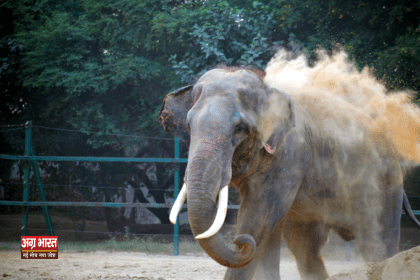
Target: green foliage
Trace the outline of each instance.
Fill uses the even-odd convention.
[[[206,1],[197,14],[193,15],[191,20],[193,24],[192,29],[189,33],[190,37],[190,47],[186,53],[179,58],[176,53],[170,58],[177,75],[181,76],[181,80],[185,83],[189,83],[196,74],[201,75],[211,67],[218,64],[235,65],[254,65],[260,68],[264,68],[266,64],[273,54],[275,50],[274,46],[279,46],[281,42],[273,40],[275,22],[272,13],[266,5],[256,1],[252,3],[252,7],[248,10],[229,5],[227,1]]]
[[[334,50],[338,47],[343,49],[349,53],[360,67],[367,65],[375,70],[374,72],[377,77],[385,82],[387,87],[392,90],[408,88],[418,92],[420,88],[419,76],[420,26],[420,3],[407,0],[396,2],[390,2],[386,0],[376,1],[366,1],[362,0],[342,2],[338,1],[308,0],[291,1],[287,0],[279,0],[276,4],[278,8],[276,14],[283,32],[289,36],[289,41],[295,40],[299,47],[312,56],[314,50],[321,47],[330,50]]]
[[[154,157],[168,157],[174,155],[170,140],[160,143],[139,137],[121,137],[116,135],[126,134],[143,136],[168,137],[156,124],[157,113],[161,105],[163,95],[167,93],[173,83],[173,69],[168,60],[172,50],[181,50],[185,47],[179,27],[188,23],[188,10],[178,11],[164,1],[116,1],[76,0],[67,2],[55,1],[8,1],[0,6],[14,16],[12,30],[2,38],[0,48],[7,50],[7,55],[1,57],[1,85],[13,78],[17,84],[1,94],[9,97],[2,115],[2,123],[24,123],[31,119],[34,124],[59,128],[85,131],[85,133],[68,133],[42,130],[34,136],[37,154],[53,155],[102,156],[150,156],[152,150]],[[125,186],[127,177],[136,173],[136,165],[121,166],[101,164],[94,170],[91,166],[60,163],[59,167],[45,167],[50,176],[48,181],[53,184],[80,184],[94,186]],[[116,189],[96,189],[82,188],[76,191],[87,200],[93,201],[118,194]],[[4,136],[13,147],[14,152],[22,153],[22,133]],[[165,181],[169,175],[163,172],[158,181]],[[19,91],[18,95],[10,93],[16,86]],[[168,22],[166,15],[179,22]],[[165,39],[176,39],[173,43]],[[2,23],[9,19],[4,17]],[[14,153],[10,150],[3,153]]]
[[[159,29],[154,18],[161,22],[166,9],[154,1],[93,1],[87,0],[71,2],[65,6],[51,1],[40,2],[31,6],[25,2],[15,5],[14,12],[19,15],[26,13],[33,16],[25,16],[28,26],[16,23],[19,27],[13,38],[24,48],[23,71],[23,87],[40,89],[44,97],[48,100],[44,107],[37,109],[44,119],[54,117],[53,124],[77,129],[99,131],[110,133],[136,133],[154,135],[158,133],[155,125],[156,109],[160,105],[162,92],[169,91],[167,81],[161,78],[164,73],[171,73],[172,69],[167,61],[157,54],[166,47],[154,44],[157,33],[166,36],[166,29],[175,34],[175,23]],[[88,143],[95,143],[94,147],[109,145],[109,142],[101,142],[100,138],[92,136]]]

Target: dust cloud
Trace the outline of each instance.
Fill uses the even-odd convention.
[[[323,191],[334,191],[335,200],[325,199],[318,201],[320,219],[341,221],[345,224],[352,224],[352,221],[363,221],[354,231],[355,236],[364,236],[368,233],[369,237],[358,240],[358,246],[365,249],[375,255],[383,255],[384,246],[380,237],[384,229],[385,219],[384,204],[385,194],[397,193],[402,186],[403,176],[398,162],[420,162],[419,134],[420,130],[420,109],[412,101],[413,93],[408,91],[388,92],[384,85],[376,79],[368,68],[359,71],[343,50],[330,56],[324,51],[318,51],[318,60],[311,67],[304,55],[297,56],[281,49],[271,60],[267,67],[264,82],[269,88],[273,88],[284,94],[274,94],[267,109],[263,111],[263,123],[274,119],[276,123],[282,114],[273,115],[272,110],[284,111],[276,105],[285,103],[276,99],[289,95],[293,101],[297,124],[296,129],[302,129],[307,124],[311,131],[310,143],[319,154],[315,153],[312,160],[314,165],[310,172],[311,181],[322,182]],[[318,188],[317,184],[310,187]]]
[[[348,124],[354,123],[368,134],[371,140],[375,140],[378,145],[391,145],[393,150],[399,157],[401,161],[420,162],[420,147],[419,143],[420,121],[420,108],[412,102],[413,92],[407,91],[388,92],[384,85],[374,77],[370,70],[366,67],[360,72],[348,58],[347,54],[343,51],[338,52],[330,57],[323,51],[318,51],[318,59],[313,68],[309,66],[306,57],[302,55],[295,57],[291,53],[281,50],[271,59],[267,67],[264,82],[270,86],[290,94],[294,101],[313,105],[310,106],[320,119],[333,118],[338,125],[351,130],[345,135],[346,139],[352,139],[357,136],[357,129]],[[326,116],[321,114],[330,114],[333,111],[333,115]]]

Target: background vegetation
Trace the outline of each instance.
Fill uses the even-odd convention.
[[[376,76],[391,90],[407,88],[420,93],[420,2],[405,0],[398,1],[380,0],[376,1],[296,0],[259,1],[241,0],[226,1],[214,0],[72,0],[68,1],[50,0],[9,0],[0,3],[0,92],[2,99],[0,106],[0,126],[24,123],[30,119],[37,126],[83,131],[83,133],[38,128],[35,132],[36,153],[47,155],[162,157],[173,157],[173,141],[142,137],[168,137],[157,124],[157,116],[163,97],[172,90],[189,83],[193,78],[218,64],[239,65],[252,65],[263,69],[270,58],[280,46],[302,52],[312,59],[317,48],[324,48],[330,51],[342,47],[361,69],[365,64],[373,68]],[[165,198],[171,195],[173,166],[169,164],[128,165],[111,167],[101,163],[95,167],[70,163],[60,166],[62,173],[57,166],[47,166],[50,184],[77,184],[115,186],[115,188],[77,190],[85,200],[108,200],[129,185],[137,189],[136,199],[141,202],[148,201],[139,187],[147,187],[157,203],[165,202]],[[23,131],[0,132],[0,153],[22,153]],[[168,223],[166,209],[155,209],[155,215],[164,223]],[[9,172],[2,172],[3,183]],[[8,170],[11,166],[4,166],[3,171]],[[123,135],[136,135],[140,137],[128,137]]]

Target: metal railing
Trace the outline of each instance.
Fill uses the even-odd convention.
[[[176,164],[174,175],[174,195],[176,200],[179,190],[180,163],[187,163],[187,158],[180,158],[180,144],[179,139],[175,136],[175,147],[174,158],[132,158],[110,157],[89,157],[57,156],[36,156],[33,149],[32,132],[32,122],[28,121],[25,126],[25,153],[23,156],[15,155],[0,155],[0,159],[17,160],[25,160],[23,192],[23,201],[0,201],[0,205],[13,205],[26,207],[22,221],[21,236],[27,235],[28,223],[28,216],[29,206],[41,206],[47,226],[48,234],[54,236],[54,231],[51,220],[50,214],[47,206],[63,206],[112,207],[135,207],[142,206],[152,208],[170,208],[173,204],[165,203],[123,203],[101,202],[62,202],[46,201],[45,195],[37,162],[40,161],[84,161],[107,162],[132,162],[145,163],[149,162],[160,163],[172,163]],[[39,195],[41,201],[29,201],[30,178],[30,170],[32,168]],[[179,255],[179,218],[174,226],[174,255]]]

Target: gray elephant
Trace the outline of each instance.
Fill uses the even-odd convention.
[[[296,259],[301,279],[324,279],[328,277],[320,252],[331,229],[347,241],[356,239],[360,251],[366,261],[378,261],[392,256],[398,252],[402,204],[415,220],[405,195],[399,161],[392,148],[386,143],[377,147],[366,137],[362,128],[354,127],[351,119],[331,119],[329,123],[322,122],[319,116],[306,108],[304,102],[293,100],[289,94],[267,86],[259,76],[248,70],[231,71],[224,69],[214,69],[203,74],[196,83],[179,89],[165,96],[158,120],[165,130],[178,137],[189,145],[189,153],[184,185],[171,213],[171,220],[175,218],[187,197],[189,220],[193,233],[202,248],[218,263],[229,268],[224,279],[280,279],[280,248],[282,236]],[[241,196],[234,250],[225,245],[218,232],[223,223],[226,212],[227,190],[231,186],[236,187]],[[337,126],[345,134],[350,125],[359,138],[346,139],[334,132]],[[338,122],[346,124],[341,129]]]

